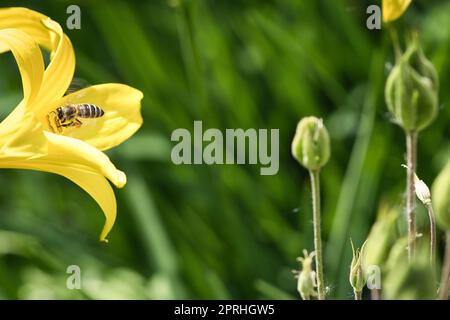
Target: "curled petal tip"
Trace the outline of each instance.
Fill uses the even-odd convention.
[[[53,20],[49,17],[44,17],[46,18],[42,18],[41,21],[42,24],[49,29],[54,29],[58,30],[60,29],[60,25],[55,21]]]
[[[114,183],[116,186],[116,187],[120,188],[124,187],[127,182],[127,178],[125,173],[119,170],[117,170],[117,174],[116,181],[114,181]]]
[[[142,100],[144,96],[143,92],[137,89],[134,89],[137,91],[138,99],[141,100]]]

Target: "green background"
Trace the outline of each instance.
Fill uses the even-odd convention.
[[[383,97],[384,82],[394,59],[386,29],[369,31],[366,27],[366,6],[381,1],[230,0],[146,1],[1,1],[3,7],[20,5],[42,12],[60,23],[74,44],[77,60],[76,75],[92,84],[118,82],[129,84],[144,92],[143,108],[144,126],[131,139],[108,153],[114,163],[127,174],[128,183],[124,189],[116,189],[118,217],[107,244],[97,241],[103,222],[103,214],[94,201],[75,185],[61,177],[39,172],[12,170],[0,170],[0,299],[59,298],[107,299],[112,298],[175,299],[180,298],[219,299],[238,298],[297,299],[296,281],[290,271],[299,267],[295,260],[303,248],[313,250],[309,177],[290,155],[290,145],[298,119],[308,115],[321,116],[330,132],[333,156],[322,172],[323,231],[326,285],[332,298],[353,298],[347,275],[351,258],[350,236],[359,247],[367,235],[381,201],[402,204],[404,200],[405,170],[400,166],[404,161],[404,134],[389,119]],[[193,120],[202,120],[204,128],[280,128],[280,171],[274,176],[259,176],[259,165],[173,165],[170,159],[171,133],[176,128],[193,129]],[[441,83],[439,118],[419,136],[419,177],[430,184],[448,158],[450,150],[449,130],[450,40],[450,1],[415,1],[400,23],[415,27],[420,33],[425,52],[437,68]],[[21,99],[20,77],[11,53],[0,55],[0,112],[3,119]],[[66,7],[71,4],[79,5],[82,13],[81,30],[66,30]],[[66,267],[78,264],[82,273],[82,290],[68,290]],[[426,214],[419,210],[419,230],[427,232]]]

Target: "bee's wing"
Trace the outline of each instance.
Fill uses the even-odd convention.
[[[75,105],[85,103],[84,99],[83,99],[86,94],[77,90],[73,92],[70,98],[67,98],[66,102],[67,104],[71,104]]]
[[[82,78],[76,77],[74,77],[67,90],[65,94],[66,95],[76,92],[80,90],[89,86],[90,86],[90,83],[86,80]]]

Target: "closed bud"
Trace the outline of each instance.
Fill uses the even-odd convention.
[[[389,75],[386,83],[385,92],[386,104],[396,123],[402,127],[405,131],[420,131],[430,124],[437,114],[438,108],[438,80],[437,73],[433,65],[424,55],[416,35],[411,42],[407,50],[399,59]]]
[[[301,263],[302,270],[300,272],[296,271],[298,280],[297,285],[297,289],[303,300],[309,300],[313,297],[317,297],[317,293],[315,289],[317,287],[315,271],[314,272],[312,268],[313,258],[315,255],[314,251],[309,254],[306,250],[303,250],[304,257],[300,257],[296,259]]]
[[[306,168],[310,170],[317,170],[326,164],[330,157],[330,141],[328,131],[324,126],[322,120],[312,116],[304,118],[298,123],[295,135],[292,144],[292,154],[297,161]]]
[[[450,160],[439,174],[432,185],[433,205],[437,223],[442,230],[450,231],[450,167]]]
[[[366,242],[363,245],[360,252],[359,247],[355,250],[352,240],[351,243],[353,254],[353,258],[351,263],[349,279],[351,285],[355,292],[362,292],[363,289],[366,283],[365,270],[363,264],[362,256],[364,255],[364,249]]]

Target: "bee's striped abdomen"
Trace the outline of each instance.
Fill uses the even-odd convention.
[[[98,106],[93,104],[80,104],[77,106],[78,112],[78,116],[81,118],[96,118],[100,117],[104,115],[104,111]]]

